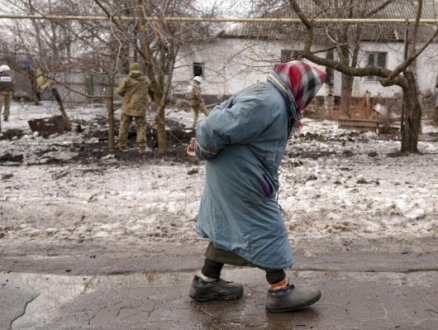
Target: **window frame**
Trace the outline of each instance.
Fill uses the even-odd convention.
[[[193,62],[192,65],[192,71],[193,79],[195,76],[199,76],[203,78],[203,79],[205,78],[204,69],[204,62]]]
[[[367,64],[367,65],[371,65],[384,68],[387,68],[388,58],[388,52],[382,51],[369,51],[371,52],[366,52]],[[384,78],[372,75],[371,75],[365,77],[365,80],[370,82],[375,81],[380,81]],[[383,54],[384,64],[381,63],[382,56]],[[370,61],[371,57],[374,57],[372,61]],[[379,61],[379,55],[380,57],[380,64]]]

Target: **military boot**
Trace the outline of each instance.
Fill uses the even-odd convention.
[[[293,285],[288,285],[285,289],[272,290],[268,290],[267,294],[266,303],[266,310],[270,312],[288,312],[303,309],[317,302],[321,297],[321,293],[318,289],[306,288],[297,288]]]
[[[230,282],[220,279],[210,282],[204,282],[196,275],[192,281],[192,283],[189,292],[189,296],[196,301],[226,300],[230,300],[240,298],[243,294],[244,289],[242,284]]]

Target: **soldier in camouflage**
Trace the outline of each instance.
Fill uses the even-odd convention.
[[[200,85],[203,79],[199,76],[195,76],[193,80],[190,84],[187,91],[186,95],[186,99],[189,101],[190,105],[194,112],[193,128],[196,127],[199,115],[199,110],[207,117],[209,113],[205,106],[205,104],[201,94],[201,90]]]
[[[1,65],[0,68],[0,114],[4,105],[4,111],[3,113],[4,121],[8,121],[10,112],[10,105],[13,92],[14,91],[15,81],[11,76],[10,71],[10,67],[7,65]],[[0,122],[0,133],[1,131],[1,120]]]
[[[129,127],[133,118],[135,121],[135,125],[137,136],[136,141],[141,152],[146,151],[146,110],[148,106],[148,95],[150,83],[149,79],[141,74],[139,63],[131,63],[129,76],[121,81],[117,89],[118,94],[123,97],[122,109],[119,133],[119,150],[123,152],[127,151],[127,140]]]

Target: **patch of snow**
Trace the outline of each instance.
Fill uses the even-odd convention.
[[[83,123],[84,132],[59,134],[44,138],[30,131],[27,120],[58,115],[56,103],[44,102],[42,106],[12,103],[10,121],[2,123],[3,132],[13,129],[21,129],[24,135],[14,140],[0,139],[0,155],[23,155],[25,165],[18,166],[13,162],[0,162],[0,183],[1,187],[0,206],[0,236],[2,240],[34,240],[41,239],[98,240],[133,243],[137,240],[157,240],[182,241],[198,239],[195,228],[205,177],[203,161],[196,164],[157,162],[134,164],[121,163],[111,155],[102,158],[100,164],[50,164],[49,159],[69,160],[77,154],[66,149],[45,152],[54,145],[98,143],[98,138],[89,138],[85,132],[93,130],[93,119],[106,116],[105,109],[82,106],[66,109],[71,118]],[[438,207],[436,201],[438,194],[438,145],[437,141],[438,127],[424,121],[418,149],[423,153],[400,157],[394,157],[400,148],[400,141],[385,139],[375,133],[354,134],[338,128],[337,122],[305,119],[302,134],[291,138],[279,171],[280,188],[278,198],[290,239],[329,237],[365,237],[438,235]],[[190,128],[193,113],[170,109],[166,117]],[[314,134],[319,138],[307,138],[305,134]],[[187,173],[192,170],[197,170],[193,176]]]

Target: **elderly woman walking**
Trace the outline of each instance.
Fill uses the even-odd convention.
[[[220,276],[224,264],[257,267],[265,271],[268,284],[266,303],[266,309],[271,312],[284,312],[297,310],[312,305],[320,299],[321,295],[319,289],[294,287],[286,278],[285,269],[292,267],[294,261],[284,222],[279,210],[276,197],[279,187],[278,170],[290,133],[299,129],[301,118],[306,107],[324,84],[326,73],[303,61],[293,61],[278,65],[276,69],[269,74],[266,82],[257,83],[243,90],[221,104],[215,107],[206,119],[196,126],[196,139],[192,139],[187,149],[189,155],[206,161],[206,178],[205,187],[201,201],[196,229],[199,236],[211,240],[205,252],[206,257],[202,271],[192,279],[189,296],[196,301],[223,300],[240,298],[243,294],[243,285],[223,280]]]

